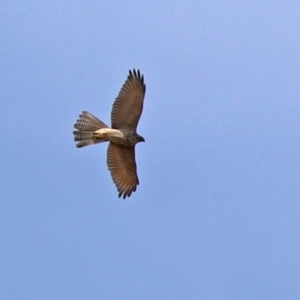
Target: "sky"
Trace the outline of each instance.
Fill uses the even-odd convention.
[[[300,299],[300,32],[300,1],[237,1],[155,1],[0,1],[0,110],[1,114],[0,199],[0,299],[113,299],[204,299],[208,300],[243,299]],[[147,142],[136,145],[136,156],[140,185],[130,198],[120,200],[106,165],[106,144],[77,149],[73,137],[73,126],[82,111],[87,110],[109,124],[112,104],[132,68],[139,69],[144,76],[147,87],[143,113],[137,131]]]

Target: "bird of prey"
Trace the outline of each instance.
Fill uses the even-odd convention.
[[[137,127],[143,108],[143,104],[146,90],[146,86],[144,82],[144,78],[138,70],[133,69],[129,74],[118,95],[113,104],[111,115],[111,128],[87,111],[83,111],[75,125],[74,138],[77,143],[76,146],[79,148],[108,141],[109,143],[107,151],[107,165],[118,191],[118,196],[124,199],[132,194],[136,189],[139,182],[135,157],[135,144],[145,141],[143,137],[137,134]]]

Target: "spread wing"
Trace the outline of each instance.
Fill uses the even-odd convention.
[[[137,186],[139,182],[136,170],[137,169],[135,159],[135,148],[121,145],[110,142],[108,147],[107,154],[107,164],[113,180],[116,186],[119,193],[119,197],[123,196],[123,199],[130,196],[132,192],[136,191]]]
[[[118,95],[113,105],[111,116],[112,128],[119,129],[124,129],[130,131],[135,131],[140,117],[143,109],[143,103],[146,90],[146,86],[144,83],[144,79],[143,75],[141,75],[139,70],[128,71],[130,72]]]

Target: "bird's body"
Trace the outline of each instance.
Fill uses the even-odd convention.
[[[111,142],[127,146],[133,146],[137,143],[141,141],[139,138],[140,136],[135,133],[130,131],[114,129],[110,128],[103,128],[98,130],[93,133],[93,137],[97,140],[97,139],[102,140],[104,139]]]
[[[135,153],[135,145],[139,142],[145,141],[143,137],[137,134],[136,130],[140,116],[141,116],[146,88],[143,77],[139,71],[130,71],[127,79],[123,85],[120,92],[113,105],[111,116],[112,125],[111,128],[91,114],[85,111],[82,113],[74,126],[77,130],[73,132],[79,148],[108,141],[109,143],[107,154],[107,164],[114,182],[119,192],[119,197],[123,196],[124,199],[136,190],[139,181],[136,170]]]

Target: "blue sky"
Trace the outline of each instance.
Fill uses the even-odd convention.
[[[300,32],[300,1],[101,1],[30,1],[2,1],[0,5],[0,110],[2,114],[0,170],[0,240],[0,299],[260,299],[300,299],[300,173]],[[143,114],[137,130],[147,141],[137,145],[136,153],[140,183],[137,192],[125,201],[119,199],[106,165],[106,145],[77,149],[73,140],[73,125],[83,109],[87,110],[109,124],[111,106],[131,68],[139,68],[144,75],[147,89]]]

